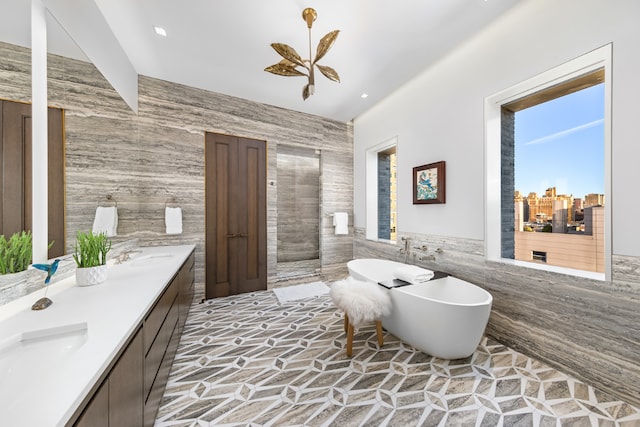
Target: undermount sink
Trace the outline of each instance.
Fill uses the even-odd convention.
[[[42,374],[46,376],[47,372],[43,372],[43,366],[56,366],[56,362],[62,362],[87,341],[87,322],[79,322],[59,326],[21,332],[7,338],[0,340],[0,377],[3,383],[8,385],[26,378],[33,378],[37,380]],[[6,392],[11,393],[11,387],[1,387],[0,392],[0,400],[9,396],[2,396]],[[37,388],[37,383],[32,385]]]
[[[160,264],[165,262],[169,259],[173,257],[174,255],[170,253],[159,253],[157,254],[149,254],[140,256],[133,259],[130,263],[133,266],[148,266]]]

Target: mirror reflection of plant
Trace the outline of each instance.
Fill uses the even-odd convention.
[[[14,233],[8,241],[3,234],[0,237],[0,274],[4,274],[15,273],[26,270],[32,259],[32,240],[31,231],[18,233]]]
[[[105,233],[94,234],[91,232],[84,232],[78,231],[76,240],[75,249],[73,256],[76,263],[77,267],[82,268],[94,267],[96,266],[105,265],[107,260],[107,254],[111,248],[111,242]]]

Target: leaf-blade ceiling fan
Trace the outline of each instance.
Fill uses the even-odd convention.
[[[318,64],[317,62],[325,56],[334,43],[339,33],[339,30],[332,31],[324,36],[317,45],[316,56],[312,61],[311,52],[311,31],[312,25],[317,17],[316,11],[312,8],[307,8],[302,11],[302,16],[307,24],[309,33],[309,60],[304,59],[298,54],[294,48],[282,43],[272,43],[271,46],[283,59],[279,62],[266,68],[265,71],[282,76],[306,76],[309,82],[304,86],[302,95],[304,101],[315,92],[315,67],[317,67],[321,74],[333,81],[340,82],[339,76],[336,70],[331,67]],[[296,67],[301,67],[309,73],[302,71]]]

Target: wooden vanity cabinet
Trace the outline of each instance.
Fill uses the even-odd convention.
[[[165,388],[180,338],[194,295],[194,255],[193,251],[144,318],[134,337],[94,394],[81,412],[80,416],[73,425],[80,427],[94,427],[153,426]]]

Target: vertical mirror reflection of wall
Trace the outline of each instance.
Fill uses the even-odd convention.
[[[320,268],[319,234],[320,220],[320,151],[315,149],[278,145],[277,152],[277,233],[278,238],[277,253],[277,266],[279,279],[313,275],[318,273]]]

